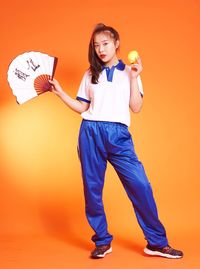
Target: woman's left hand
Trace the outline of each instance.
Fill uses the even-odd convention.
[[[131,78],[137,78],[137,76],[141,73],[143,69],[142,64],[140,56],[137,60],[137,63],[133,64],[131,64]]]

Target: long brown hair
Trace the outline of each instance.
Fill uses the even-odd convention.
[[[92,33],[89,45],[88,58],[90,65],[90,67],[89,68],[92,76],[91,81],[93,84],[97,84],[98,82],[99,75],[102,71],[102,67],[104,64],[102,60],[97,56],[94,45],[94,39],[95,35],[100,33],[103,32],[108,32],[110,35],[114,40],[115,43],[118,39],[119,41],[119,35],[117,31],[113,28],[109,26],[104,25],[103,23],[98,23],[100,24],[97,24]]]

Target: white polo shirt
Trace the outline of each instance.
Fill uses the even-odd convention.
[[[120,59],[118,64],[112,67],[113,68],[103,67],[98,80],[100,82],[97,84],[91,84],[91,75],[89,70],[86,71],[82,79],[77,95],[76,99],[90,103],[88,110],[81,113],[83,119],[99,121],[119,122],[124,124],[130,127],[130,111],[129,107],[130,95],[130,76],[131,66],[125,65]],[[142,83],[140,76],[137,77],[138,85],[142,97],[144,93]]]

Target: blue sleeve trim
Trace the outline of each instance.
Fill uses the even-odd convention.
[[[77,95],[76,99],[82,101],[87,102],[85,103],[90,103],[92,102],[88,100],[78,96]]]

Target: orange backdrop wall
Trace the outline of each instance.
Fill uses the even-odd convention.
[[[0,63],[0,229],[0,234],[49,234],[69,237],[72,233],[74,239],[82,236],[86,241],[92,233],[85,219],[83,193],[80,166],[76,149],[81,117],[66,106],[52,93],[46,93],[22,105],[17,104],[7,82],[7,68],[12,59],[26,51],[39,51],[59,57],[55,78],[59,80],[65,91],[75,98],[80,81],[84,72],[88,67],[87,54],[88,44],[91,32],[96,23],[103,22],[116,28],[121,36],[121,46],[119,57],[127,63],[127,53],[134,48],[139,51],[144,67],[141,75],[145,92],[143,110],[138,114],[131,114],[132,121],[130,129],[134,140],[138,157],[143,163],[147,174],[152,185],[160,216],[170,236],[192,231],[197,236],[200,223],[198,212],[199,200],[199,166],[199,100],[200,96],[199,87],[199,1],[189,0],[160,1],[136,0],[66,1],[62,0],[52,1],[33,1],[15,0],[1,2]],[[113,168],[108,165],[104,194],[104,202],[111,232],[119,234],[127,233],[136,234],[142,238],[132,207]]]

